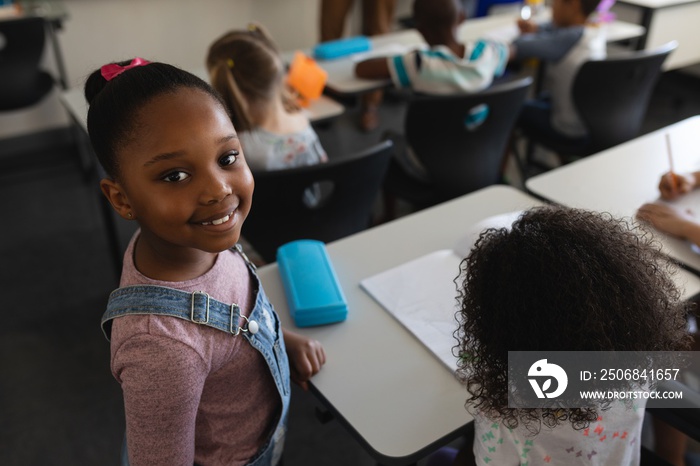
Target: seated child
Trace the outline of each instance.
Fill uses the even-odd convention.
[[[574,79],[581,65],[588,60],[604,59],[606,55],[606,41],[603,33],[594,25],[587,24],[588,17],[595,9],[600,0],[552,0],[552,19],[550,23],[538,25],[530,21],[519,20],[518,25],[522,35],[511,44],[511,55],[514,60],[533,58],[541,59],[547,64],[543,85],[544,95],[533,101],[526,102],[518,123],[526,132],[544,135],[549,139],[569,142],[579,139],[584,142],[587,135],[587,130],[576,111],[571,94]]]
[[[212,85],[222,96],[232,113],[232,121],[237,130],[251,170],[273,170],[327,162],[327,156],[313,128],[285,83],[285,68],[274,42],[262,26],[252,23],[247,30],[227,32],[210,46],[206,62]]]
[[[457,37],[457,27],[465,18],[461,5],[455,0],[414,0],[413,11],[416,28],[421,34],[430,48],[426,50],[414,50],[404,55],[382,58],[369,59],[356,64],[355,73],[359,78],[374,79],[392,79],[397,88],[406,88],[419,92],[430,94],[442,94],[478,92],[489,86],[495,77],[502,75],[508,60],[509,49],[506,44],[494,41],[482,40],[472,43],[461,43]]]
[[[416,29],[420,32],[430,48],[426,50],[415,50],[403,55],[383,58],[375,58],[356,63],[355,74],[359,77],[369,79],[384,79],[391,78],[397,88],[406,88],[418,92],[429,94],[449,94],[472,93],[485,89],[492,83],[494,78],[502,75],[508,62],[509,50],[507,44],[488,40],[481,40],[471,43],[462,43],[457,38],[457,27],[465,18],[461,5],[455,0],[414,0],[413,11]],[[396,151],[396,161],[406,174],[417,180],[430,183],[430,178],[423,165],[409,147],[402,149],[405,145],[401,140],[395,141]]]
[[[674,351],[688,348],[690,337],[685,329],[685,317],[690,305],[681,301],[679,292],[669,275],[674,269],[648,236],[641,236],[627,223],[605,214],[560,207],[541,207],[524,212],[510,229],[490,229],[483,232],[469,255],[461,264],[461,272],[456,282],[460,291],[456,350],[471,357],[460,360],[458,372],[470,395],[467,402],[475,417],[474,456],[478,465],[546,464],[551,465],[601,465],[614,466],[640,464],[640,442],[645,400],[633,400],[588,408],[529,409],[508,407],[508,351]],[[628,432],[625,436],[612,436],[613,432]],[[608,433],[605,438],[596,432]]]

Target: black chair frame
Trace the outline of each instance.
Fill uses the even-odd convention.
[[[242,235],[266,262],[275,261],[277,247],[287,242],[299,239],[313,239],[330,242],[370,227],[373,208],[393,150],[391,141],[384,141],[360,153],[334,158],[327,163],[288,169],[254,173],[255,187],[251,211],[243,224]],[[318,205],[312,206],[304,201],[308,189],[316,184],[322,192]]]
[[[652,50],[630,52],[600,60],[593,60],[585,62],[578,71],[572,86],[572,97],[577,111],[588,131],[588,140],[583,145],[580,141],[564,142],[547,140],[544,136],[536,134],[524,134],[528,141],[526,160],[527,165],[537,165],[533,159],[535,145],[539,144],[559,154],[562,162],[567,162],[576,157],[581,157],[596,153],[634,138],[639,135],[654,87],[662,70],[663,63],[671,52],[677,47],[677,42],[673,41]]]
[[[54,85],[53,76],[39,67],[45,46],[46,37],[45,20],[39,17],[24,17],[16,19],[0,21],[0,40],[3,44],[0,50],[0,111],[9,111],[21,109],[36,104],[50,92]]]
[[[390,169],[383,189],[388,198],[393,195],[407,201],[418,209],[430,206],[502,181],[502,174],[508,143],[520,109],[533,79],[528,77],[497,83],[482,92],[465,95],[436,96],[416,95],[409,103],[404,124],[405,141],[424,166],[431,179],[431,183],[422,183],[409,176],[394,163]],[[488,113],[485,120],[474,128],[469,126],[467,119],[470,110],[482,104],[488,105]]]

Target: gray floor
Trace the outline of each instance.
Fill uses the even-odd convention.
[[[94,186],[88,185],[82,176],[73,144],[55,144],[47,149],[15,154],[20,158],[8,156],[5,142],[0,140],[0,209],[4,218],[0,232],[0,293],[4,318],[0,328],[0,465],[116,465],[124,426],[120,389],[110,374],[108,345],[100,333],[99,322],[108,294],[115,286],[116,276],[111,265]],[[315,416],[316,400],[307,393],[295,389],[285,456],[285,466],[310,465],[374,465],[370,457],[336,420],[322,425]],[[700,85],[696,79],[673,73],[665,75],[657,88],[644,128],[645,132],[700,113]],[[382,108],[382,127],[367,135],[356,130],[356,110],[351,109],[345,116],[319,128],[322,141],[331,155],[360,150],[377,141],[385,128],[400,129],[404,105],[390,94]]]

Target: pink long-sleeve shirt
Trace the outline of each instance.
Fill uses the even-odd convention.
[[[263,357],[241,336],[233,336],[218,330],[173,317],[152,315],[130,315],[113,320],[111,339],[112,373],[123,388],[130,466],[157,465],[244,465],[264,444],[278,421],[281,403],[275,384]],[[145,285],[167,286],[188,292],[205,291],[212,297],[225,303],[238,303],[244,315],[249,315],[254,304],[252,278],[244,261],[238,253],[226,251],[219,254],[213,267],[199,278],[181,282],[166,282],[147,278],[135,268],[133,257],[138,232],[126,250],[120,286]]]

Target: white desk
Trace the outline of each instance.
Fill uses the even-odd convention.
[[[85,132],[87,132],[87,117],[88,107],[82,88],[74,88],[61,92],[60,97],[61,102],[70,114]],[[319,122],[342,114],[345,109],[343,105],[324,95],[318,99],[314,100],[309,107],[303,110],[312,122]]]
[[[355,94],[385,87],[390,84],[390,80],[370,80],[357,78],[354,73],[355,63],[368,57],[365,53],[357,55],[334,60],[319,61],[319,65],[323,67],[328,73],[327,87],[332,91],[341,94]],[[517,17],[506,14],[469,19],[461,24],[457,32],[459,40],[466,41],[475,40],[482,37],[492,37],[507,41],[513,40],[518,34],[516,23]],[[397,48],[406,50],[426,46],[425,42],[418,31],[412,29],[371,37],[372,47],[371,56],[393,55],[397,53]],[[644,34],[644,28],[638,25],[619,21],[615,21],[605,25],[607,38],[609,43],[635,38]]]
[[[458,31],[459,38],[464,41],[477,39],[480,37],[499,37],[505,40],[514,40],[519,34],[517,27],[517,16],[505,15],[497,15],[471,19],[463,22]],[[640,25],[622,21],[615,21],[599,26],[605,29],[606,39],[608,43],[612,43],[640,37],[644,34],[645,29]],[[551,14],[551,10],[547,9],[542,14],[542,20],[546,20],[550,18]]]
[[[458,436],[472,419],[463,407],[468,394],[454,376],[437,357],[359,287],[360,280],[438,249],[451,248],[473,224],[492,215],[527,208],[541,202],[513,188],[498,186],[488,188],[332,243],[327,248],[349,305],[348,319],[342,323],[322,327],[297,329],[291,320],[276,263],[263,267],[259,271],[266,292],[285,325],[320,341],[327,352],[327,364],[313,379],[313,387],[344,420],[366,449],[383,463],[397,462],[404,464],[416,461],[441,445]]]
[[[451,248],[476,222],[493,215],[529,208],[543,203],[511,187],[492,186],[437,206],[329,244],[327,249],[348,302],[349,312],[347,321],[323,327],[296,329],[291,319],[276,264],[263,267],[259,271],[265,290],[280,316],[284,325],[321,341],[327,353],[327,364],[312,380],[315,393],[325,400],[371,454],[383,463],[404,464],[414,462],[459,435],[472,419],[463,407],[468,393],[439,359],[365,292],[358,285],[362,279],[442,248]],[[690,292],[700,292],[700,279],[691,276]]]
[[[632,217],[643,203],[653,201],[659,197],[658,185],[661,175],[669,170],[669,162],[666,150],[665,133],[670,133],[675,170],[682,172],[700,169],[700,150],[696,147],[700,130],[700,116],[696,116],[654,132],[530,179],[526,183],[527,189],[532,193],[560,204],[600,211],[607,211],[617,216]],[[689,243],[658,233],[665,250],[671,257],[700,272],[700,255],[692,250]]]
[[[679,46],[669,57],[664,64],[664,70],[670,70],[694,64],[700,62],[700,49],[697,45],[700,41],[700,34],[698,30],[698,20],[700,20],[700,1],[696,0],[618,0],[611,10],[621,20],[633,22],[641,25],[646,29],[646,33],[640,38],[639,49],[652,49],[660,46],[672,40],[678,40]]]
[[[321,95],[320,97],[312,101],[308,107],[301,110],[304,112],[311,122],[318,123],[322,121],[331,119],[344,113],[345,109],[344,105],[325,95]]]

